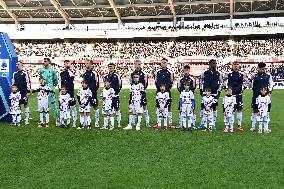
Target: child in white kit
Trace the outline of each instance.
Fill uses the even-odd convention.
[[[230,87],[227,88],[227,93],[225,97],[223,99],[223,107],[224,119],[225,127],[224,132],[233,132],[234,120],[235,107],[237,103],[236,101],[236,97],[232,95],[232,88]]]
[[[113,88],[111,88],[111,84],[110,80],[106,79],[105,78],[104,85],[104,89],[103,89],[101,94],[103,106],[102,107],[102,113],[104,117],[104,124],[102,128],[100,129],[107,129],[109,118],[110,120],[110,126],[109,130],[113,130],[114,128],[114,117],[113,113],[112,100],[114,96],[115,98],[115,92]]]
[[[168,111],[168,107],[170,103],[170,96],[169,92],[166,92],[166,86],[165,84],[161,84],[160,87],[160,92],[157,93],[156,98],[156,103],[157,111],[156,111],[158,119],[158,123],[157,130],[161,130],[162,118],[164,118],[164,130],[168,129],[167,128],[167,123]]]
[[[216,102],[214,101],[216,101],[212,95],[211,97],[211,90],[212,89],[209,88],[205,89],[205,94],[202,98],[201,103],[203,115],[202,113],[202,122],[204,126],[204,131],[209,130],[207,131],[212,131],[212,129],[214,125],[213,108]],[[209,124],[209,128],[207,124],[207,122]]]
[[[184,86],[185,89],[181,92],[180,97],[180,108],[182,120],[183,126],[182,131],[188,130],[188,131],[192,129],[192,125],[193,109],[193,105],[194,95],[192,91],[190,89],[190,83],[185,81]],[[188,120],[188,123],[186,124],[187,121],[185,120]]]
[[[90,104],[92,99],[92,93],[90,89],[89,90],[87,81],[82,81],[81,84],[82,84],[82,88],[79,89],[77,95],[77,99],[79,104],[80,120],[80,126],[76,129],[81,129],[85,127],[83,126],[87,126],[87,129],[91,129],[91,121],[90,112],[91,108]]]
[[[39,94],[37,95],[38,101],[38,110],[40,114],[40,120],[38,124],[38,127],[41,127],[45,125],[47,127],[49,127],[49,106],[48,99],[49,93],[53,93],[53,90],[49,87],[46,84],[45,86],[45,82],[41,77],[39,81],[40,84],[36,89],[32,91],[33,93],[37,92]],[[45,118],[45,123],[44,120],[44,116]]]
[[[256,103],[258,107],[258,112],[257,119],[259,123],[259,126],[258,133],[262,133],[262,132],[266,133],[270,133],[272,131],[268,128],[268,124],[270,120],[269,118],[269,114],[271,106],[271,101],[270,97],[267,93],[268,91],[266,87],[263,87],[260,89],[261,95],[258,96],[256,100]]]
[[[145,95],[145,91],[144,86],[141,82],[140,84],[139,81],[140,76],[138,75],[134,75],[133,78],[134,83],[131,85],[130,90],[129,110],[129,121],[128,126],[123,129],[126,130],[132,129],[132,125],[133,121],[135,124],[136,114],[138,117],[138,122],[137,120],[136,130],[140,130],[140,128],[142,117],[143,111],[142,100]]]
[[[16,84],[13,84],[12,87],[11,93],[9,97],[10,101],[11,101],[10,106],[10,113],[12,116],[12,121],[14,126],[20,126],[21,117],[21,113],[20,104],[21,96],[20,92],[19,92]]]
[[[63,85],[60,91],[59,100],[60,119],[60,127],[62,127],[62,128],[66,126],[67,130],[70,126],[70,102],[73,100],[67,92],[67,88],[64,86]]]

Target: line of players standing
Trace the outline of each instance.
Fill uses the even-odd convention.
[[[200,128],[206,130],[214,130],[217,117],[217,113],[218,99],[224,86],[222,75],[217,70],[217,62],[214,60],[209,60],[209,69],[202,73],[200,77],[200,94],[202,97],[200,117],[201,115],[201,123]],[[157,123],[154,127],[159,129],[161,126],[161,117],[168,118],[169,128],[174,128],[172,121],[172,105],[171,90],[173,86],[174,76],[172,72],[167,68],[168,60],[164,57],[161,62],[161,69],[156,73],[155,83],[157,91],[156,101],[157,111]],[[180,128],[186,129],[185,118],[187,115],[184,114],[188,106],[190,116],[188,129],[195,127],[196,116],[194,112],[195,107],[194,92],[196,88],[196,84],[194,78],[190,76],[190,66],[184,66],[183,74],[178,83],[178,91],[181,93],[179,105],[180,112],[179,125]],[[232,72],[226,75],[225,80],[227,81],[225,87],[230,89],[231,93],[225,96],[234,96],[233,103],[233,112],[237,111],[238,127],[238,131],[243,131],[242,124],[242,110],[243,106],[242,99],[242,93],[245,88],[244,84],[244,75],[239,72],[239,66],[237,62],[233,62],[232,67]],[[252,125],[251,130],[254,131],[259,111],[257,98],[261,95],[260,89],[266,88],[266,93],[271,95],[273,85],[271,76],[265,72],[265,63],[258,63],[258,73],[251,78],[253,85],[253,91],[252,104],[253,112],[251,117]],[[18,71],[14,73],[13,81],[21,95],[20,104],[24,104],[25,110],[25,125],[29,124],[29,113],[28,100],[31,91],[29,78],[27,73],[23,70],[23,66],[20,61],[17,65]],[[90,104],[94,108],[95,116],[95,127],[99,127],[99,115],[97,91],[99,87],[99,76],[93,69],[92,61],[87,61],[86,66],[86,70],[82,77],[91,92]],[[40,78],[50,87],[51,91],[49,97],[56,119],[56,126],[62,125],[55,101],[55,97],[53,92],[58,83],[56,71],[50,65],[50,58],[44,58],[44,67],[40,71]],[[76,127],[77,114],[76,109],[76,104],[74,92],[74,82],[75,72],[72,70],[70,61],[64,61],[64,70],[60,74],[60,87],[63,87],[73,100],[69,104],[72,112],[73,126]],[[109,72],[103,79],[110,83],[110,88],[114,88],[114,95],[112,99],[111,106],[115,111],[118,125],[120,127],[121,116],[119,104],[119,94],[122,87],[122,83],[120,77],[115,71],[115,64],[111,63],[108,66]],[[141,61],[135,61],[135,70],[130,74],[130,84],[141,83],[145,91],[148,85],[148,77],[142,70]],[[146,93],[141,95],[141,105],[143,108],[143,112],[138,112],[138,116],[144,113],[146,121],[146,127],[150,127],[149,122],[149,114],[147,108],[147,99]],[[132,129],[132,125],[135,119],[132,111],[129,115],[129,124],[125,129]],[[269,122],[269,117],[270,105],[265,118],[264,124]],[[226,126],[230,126],[232,120],[225,122]],[[166,101],[162,102],[166,97],[165,92],[169,93]],[[159,103],[164,103],[162,109]],[[140,125],[135,129],[140,131]],[[90,117],[86,121],[90,123]],[[190,90],[192,94],[187,94]],[[164,126],[168,125],[164,121]],[[206,125],[209,120],[209,126]],[[186,100],[189,96],[190,100]],[[49,109],[43,111],[47,112]]]

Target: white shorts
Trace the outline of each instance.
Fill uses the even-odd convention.
[[[90,113],[91,108],[90,105],[88,105],[83,108],[79,106],[79,112],[82,113]]]
[[[16,115],[21,114],[21,111],[19,107],[12,107],[11,106],[10,111],[11,116],[12,114]]]
[[[182,116],[185,117],[192,117],[193,115],[193,111],[192,113],[193,108],[192,110],[192,105],[190,104],[182,104],[181,111]]]
[[[65,119],[70,119],[71,118],[70,115],[70,111],[69,110],[67,111],[60,111],[60,119],[67,120]]]
[[[112,115],[114,111],[113,110],[112,108],[106,108],[108,109],[103,108],[102,110],[102,114],[105,115]]]
[[[45,104],[46,105],[41,104],[40,106],[39,104],[38,111],[41,113],[45,113],[49,112],[49,108],[47,103],[47,105]]]
[[[157,107],[156,114],[160,117],[165,117],[163,118],[168,117],[168,108],[165,108],[163,112],[160,112],[158,108]]]
[[[210,123],[212,126],[213,122],[214,118],[213,120],[214,116],[213,118],[213,110],[207,111],[203,110],[202,119],[202,120],[207,122],[208,121],[210,126]]]
[[[142,114],[143,112],[143,106],[142,108],[141,103],[137,104],[130,104],[129,111],[130,113],[137,114]]]

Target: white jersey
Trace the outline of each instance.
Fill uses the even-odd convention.
[[[167,108],[169,104],[168,102],[170,99],[170,97],[169,92],[158,92],[156,96],[156,100],[157,104],[158,107],[162,107]]]
[[[210,107],[210,110],[212,110],[212,107],[215,102],[216,104],[216,101],[213,96],[203,96],[201,102],[202,105],[203,103],[204,107]]]
[[[187,91],[183,90],[180,95],[180,98],[181,104],[192,104],[192,100],[194,99],[194,95],[192,91],[191,90]]]
[[[46,85],[41,85],[37,87],[33,92],[38,92],[37,99],[38,97],[38,111],[41,112],[47,112],[49,111],[48,104],[48,97],[50,92],[52,92],[52,89]]]
[[[142,94],[144,91],[145,93],[144,87],[142,83],[137,83],[139,84],[132,84],[130,88],[131,98],[131,104],[141,104]]]
[[[39,102],[48,102],[48,97],[49,93],[53,90],[51,88],[46,85],[41,85],[36,88],[35,92],[38,92],[38,97],[37,95],[38,101]]]
[[[160,117],[164,117],[165,119],[168,115],[168,108],[170,97],[169,92],[158,92],[156,96],[156,101],[157,111],[157,115]],[[163,112],[161,112],[160,113],[159,108],[162,107],[164,108]]]
[[[223,103],[224,113],[226,116],[226,117],[230,117],[234,116],[233,113],[235,109],[236,101],[236,97],[232,95],[230,96],[226,95],[223,99]]]
[[[77,97],[80,107],[79,108],[79,112],[83,113],[84,112],[89,113],[90,111],[90,105],[92,97],[92,93],[90,89],[89,88],[85,89],[81,88],[78,90]]]
[[[59,107],[60,111],[66,112],[69,111],[70,106],[69,105],[69,104],[72,99],[68,93],[64,94],[60,94],[59,97]]]
[[[193,107],[192,100],[194,99],[194,95],[192,91],[187,91],[183,90],[180,95],[180,108],[183,116],[186,117],[186,116],[191,117],[193,113]]]
[[[115,98],[115,92],[113,88],[104,88],[102,91],[101,95],[102,99],[103,107],[103,113],[108,114],[110,113],[111,115],[112,109],[112,100],[114,96]]]
[[[19,114],[21,113],[20,108],[20,104],[21,96],[20,92],[16,92],[14,93],[12,92],[9,97],[10,101],[11,99],[10,114]]]
[[[269,96],[268,95],[264,96],[259,95],[256,100],[256,104],[258,105],[259,115],[260,118],[263,118],[268,116],[269,105],[271,104],[271,100]]]
[[[138,83],[136,84],[132,84],[130,88],[131,99],[130,100],[130,107],[129,111],[133,113],[134,114],[139,113],[143,113],[143,108],[141,103],[142,101],[142,93],[146,92],[145,91],[144,86],[142,83]]]

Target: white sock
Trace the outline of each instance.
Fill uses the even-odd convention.
[[[203,117],[202,119],[202,123],[206,129],[207,127],[208,129],[207,125],[207,117]]]
[[[43,121],[44,119],[44,113],[42,112],[40,112],[40,121],[41,123],[45,121]]]
[[[158,125],[158,123],[160,118],[159,117],[159,112],[160,111],[156,110],[156,120]]]
[[[183,123],[183,128],[186,128],[187,127],[186,122],[186,117],[184,116],[182,117]]]
[[[179,115],[179,127],[181,128],[183,125],[183,117],[181,113]]]
[[[29,108],[28,106],[26,109],[25,107],[25,120],[28,121],[29,121],[29,111],[30,113]]]
[[[252,128],[255,128],[256,123],[257,119],[256,121],[257,117],[257,113],[252,113],[251,120],[252,124]]]
[[[191,128],[192,120],[192,118],[190,116],[188,119],[188,128]]]
[[[261,120],[259,123],[259,130],[262,130],[264,128],[262,126],[263,122]]]
[[[104,116],[104,127],[107,127],[108,123],[108,120],[109,116],[105,115]]]
[[[129,124],[128,122],[129,126],[132,126],[133,120],[134,115],[130,114],[129,115]]]
[[[217,110],[215,111],[213,111],[213,119],[215,125],[217,118]]]
[[[192,125],[195,127],[196,121],[196,114],[193,114],[193,116],[191,118]]]
[[[162,117],[158,117],[158,126],[161,127],[162,119]]]
[[[200,112],[200,117],[202,121],[203,115],[203,109],[201,109]]]
[[[164,127],[167,127],[167,117],[164,117]]]
[[[171,126],[172,122],[172,112],[168,112],[168,117],[169,123]]]
[[[114,116],[111,116],[110,118],[111,128],[115,127],[114,126]]]
[[[84,116],[84,126],[86,126],[88,121],[88,120],[87,116]]]
[[[242,124],[242,112],[237,112],[238,125],[241,126]]]
[[[266,130],[270,129],[268,127],[268,121],[266,121],[262,124],[264,125],[264,129]]]
[[[119,109],[117,112],[116,110],[116,116],[118,124],[120,127],[121,117],[121,113]]]
[[[66,121],[67,125],[71,124],[70,123],[70,119],[69,117]]]
[[[84,115],[80,115],[80,125],[84,126],[84,120],[85,116]]]
[[[74,106],[71,106],[72,115],[73,123],[76,124],[77,118],[77,112],[75,104]]]
[[[99,109],[98,109],[96,110],[95,111],[95,124],[97,124],[98,126],[99,122]]]
[[[60,124],[63,125],[64,125],[64,121],[63,117],[60,116]]]
[[[45,113],[46,124],[47,123],[49,123],[49,112]]]
[[[19,124],[21,121],[21,114],[18,114],[16,118],[17,118],[16,122]]]
[[[140,127],[142,118],[142,115],[138,115],[137,127]]]
[[[17,119],[17,115],[16,114],[12,114],[12,119],[13,123],[16,123]]]
[[[87,125],[90,126],[91,124],[91,118],[89,114],[88,116],[86,116]]]
[[[149,123],[149,114],[148,110],[145,110],[144,113],[145,119],[147,126]]]

